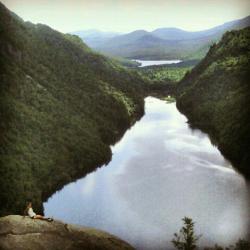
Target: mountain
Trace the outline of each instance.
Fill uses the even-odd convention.
[[[42,213],[42,203],[54,192],[65,184],[83,176],[87,173],[108,162],[111,157],[110,145],[116,142],[130,125],[143,114],[144,104],[143,96],[145,83],[137,73],[128,70],[111,60],[94,52],[82,42],[79,37],[58,32],[42,24],[35,25],[29,22],[25,22],[0,3],[0,33],[1,37],[0,50],[0,164],[0,215],[21,213],[27,199],[32,199],[35,207]]]
[[[174,40],[176,41],[188,39],[192,39],[193,37],[193,33],[196,33],[194,32],[189,32],[181,29],[175,28],[160,28],[151,32],[153,35],[162,39],[169,40]]]
[[[115,48],[117,47],[119,50],[120,46],[122,46],[126,47],[128,45],[135,46],[136,48],[143,42],[148,43],[157,43],[164,42],[163,40],[152,35],[148,32],[144,30],[138,30],[133,32],[119,36],[117,36],[107,41],[107,42],[106,46],[111,48],[112,50],[113,46]],[[108,43],[111,41],[111,44]]]
[[[148,52],[146,51],[149,49],[153,47],[157,44],[157,47],[158,45],[166,43],[166,41],[152,35],[148,32],[143,30],[139,30],[131,33],[120,36],[115,37],[109,40],[105,43],[105,49],[99,51],[107,55],[124,57],[132,58],[136,53],[136,58],[140,58],[141,53],[143,55]]]
[[[84,30],[72,32],[70,34],[79,36],[87,45],[91,47],[95,47],[99,46],[103,43],[116,36],[120,35],[122,33],[114,32],[105,32],[93,29],[89,30]]]
[[[228,22],[210,29],[205,30],[201,31],[194,31],[196,32],[186,31],[181,29],[175,28],[163,28],[157,29],[151,32],[154,35],[162,39],[169,40],[177,40],[175,41],[186,40],[199,39],[212,36],[213,37],[215,37],[220,38],[222,34],[226,31],[232,30],[235,29],[241,29],[246,27],[250,25],[250,16],[245,17],[245,18]]]
[[[164,56],[165,52],[165,47],[176,47],[172,52],[176,54],[175,50],[179,50],[179,46],[175,44],[175,41],[168,41],[160,38],[153,35],[149,32],[143,30],[139,30],[131,33],[115,37],[102,44],[102,45],[95,48],[98,51],[107,55],[114,56],[124,57],[134,59],[152,59],[156,54],[156,53]],[[171,52],[170,53],[169,53],[172,60],[173,58]]]
[[[205,56],[211,45],[222,37],[223,33],[230,30],[239,29],[250,26],[250,16],[242,19],[229,22],[211,29],[195,32],[190,32],[175,28],[163,28],[157,29],[151,32],[148,32],[144,30],[139,30],[126,34],[116,36],[105,41],[101,41],[98,45],[91,47],[96,50],[107,55],[125,57],[135,59],[153,59],[157,60],[164,59],[200,59]]]
[[[250,27],[237,31],[226,32],[219,43],[212,46],[204,59],[189,73],[184,78],[178,85],[177,90],[177,106],[188,118],[191,126],[200,128],[209,134],[212,140],[218,147],[225,157],[229,159],[237,169],[250,178],[250,108],[250,85],[249,81],[250,77]]]

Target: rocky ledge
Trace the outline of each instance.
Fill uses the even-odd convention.
[[[60,221],[56,221],[50,222],[38,220],[34,220],[30,218],[17,215],[11,215],[0,218],[0,250],[50,250],[64,250],[62,249],[73,250],[79,249],[102,250],[132,250],[134,248],[122,240],[114,236],[102,231],[96,229],[84,227],[80,227],[73,225],[64,223]]]

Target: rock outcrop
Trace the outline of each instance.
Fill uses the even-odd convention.
[[[105,232],[91,228],[84,227],[80,227],[58,221],[49,222],[40,220],[34,220],[30,218],[17,215],[10,215],[0,218],[0,249],[3,250],[62,250],[66,249],[71,250],[82,249],[99,250],[119,250],[130,250],[135,249],[127,243],[116,237]]]

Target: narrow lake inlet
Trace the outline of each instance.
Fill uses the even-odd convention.
[[[164,249],[172,247],[171,242],[174,233],[178,231],[182,225],[181,219],[185,216],[190,216],[195,222],[195,233],[203,235],[198,245],[213,245],[217,243],[223,245],[230,245],[239,239],[245,237],[249,228],[249,198],[250,188],[242,176],[236,172],[220,153],[216,147],[212,145],[207,135],[199,130],[193,130],[188,126],[186,117],[179,113],[174,103],[168,103],[152,97],[146,97],[145,102],[145,114],[142,119],[135,124],[112,149],[113,154],[112,161],[107,165],[81,179],[67,185],[61,190],[53,194],[44,205],[45,214],[69,223],[73,223],[105,230],[125,240],[138,249]]]

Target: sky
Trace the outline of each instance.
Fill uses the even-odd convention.
[[[5,6],[27,21],[46,24],[53,28],[62,32],[74,32],[72,31],[95,29],[105,31],[128,32],[139,29],[143,29],[151,31],[157,28],[168,27],[175,27],[190,31],[204,30],[224,23],[250,15],[250,0],[1,0]]]

